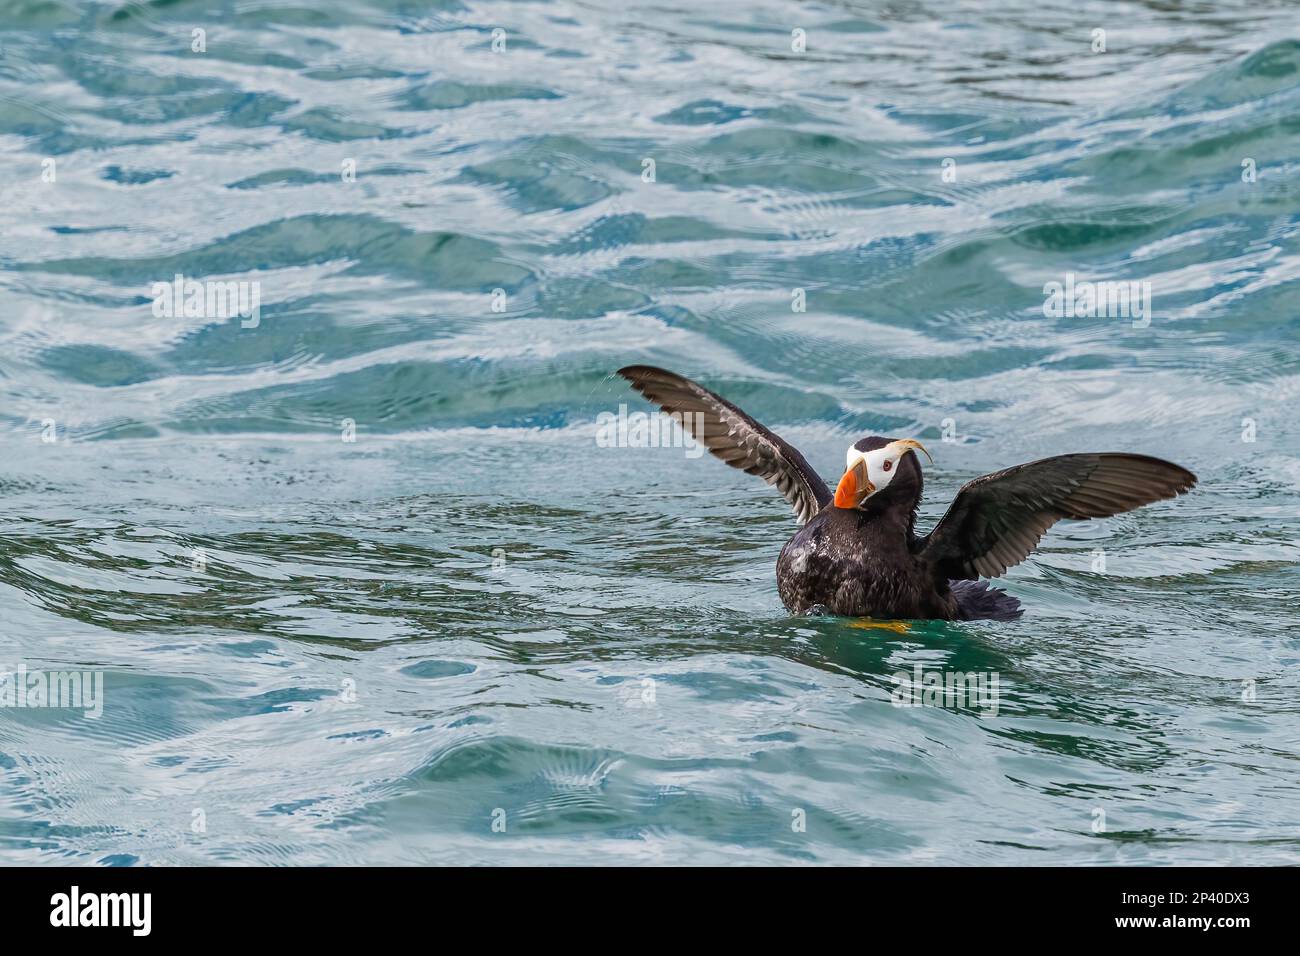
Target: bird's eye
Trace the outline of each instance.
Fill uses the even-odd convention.
[[[883,470],[888,473],[892,468],[892,461],[886,459],[883,464]]]

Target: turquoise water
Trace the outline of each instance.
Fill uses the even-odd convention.
[[[71,2],[3,0],[0,30],[0,666],[102,673],[102,711],[0,707],[0,861],[44,863],[1285,863],[1300,850],[1300,460],[1300,11],[1290,2],[965,2],[708,4]],[[1133,450],[1177,460],[1202,478],[1193,495],[1099,523],[1058,525],[1004,583],[1029,609],[1020,622],[959,624],[791,618],[778,601],[772,568],[793,524],[784,501],[758,480],[677,448],[601,447],[597,416],[647,408],[611,371],[638,361],[696,376],[786,436],[833,482],[850,442],[867,433],[920,437],[933,452],[921,524],[936,520],[964,480],[1025,460],[1076,450]],[[1044,315],[1045,282],[1150,281],[1151,319]],[[155,284],[185,278],[259,282],[258,318],[154,313]],[[979,707],[893,707],[897,673],[917,668],[998,678],[997,715]]]

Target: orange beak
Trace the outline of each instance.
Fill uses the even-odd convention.
[[[874,484],[867,479],[866,472],[866,465],[864,460],[860,460],[843,475],[837,487],[834,498],[834,505],[839,508],[848,509],[856,508],[865,498],[876,490]]]

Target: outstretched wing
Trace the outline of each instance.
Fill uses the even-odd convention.
[[[1196,482],[1196,476],[1184,468],[1154,457],[1119,453],[1067,454],[1024,464],[972,480],[961,489],[950,508],[931,533],[918,543],[918,555],[932,563],[938,574],[951,579],[994,578],[1028,557],[1043,535],[1057,520],[1106,517],[1187,492]]]
[[[823,481],[795,448],[728,401],[688,379],[660,368],[637,365],[620,368],[617,373],[628,380],[634,388],[667,413],[679,416],[683,426],[714,455],[729,465],[759,476],[776,487],[791,505],[800,523],[806,523],[831,500],[832,495]]]

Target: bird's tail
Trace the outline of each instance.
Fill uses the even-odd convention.
[[[1024,612],[1019,600],[1008,594],[1002,589],[992,587],[984,580],[951,580],[949,584],[953,595],[957,602],[959,619],[964,620],[990,619],[995,620],[1013,620],[1019,618]]]

